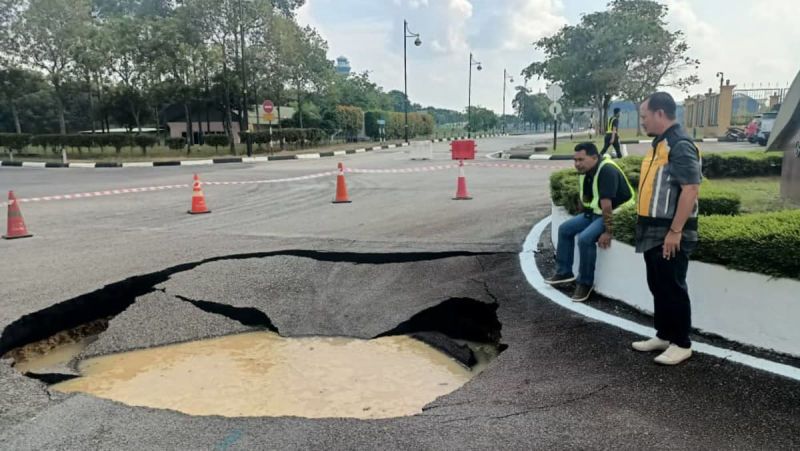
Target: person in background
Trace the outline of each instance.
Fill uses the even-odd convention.
[[[616,152],[615,154],[617,158],[622,158],[619,136],[619,128],[620,108],[615,108],[613,111],[613,116],[609,118],[604,139],[604,146],[600,153],[602,157],[605,156],[609,146],[613,146]]]

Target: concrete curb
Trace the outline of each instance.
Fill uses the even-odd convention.
[[[651,327],[602,311],[585,304],[574,302],[566,295],[544,282],[544,277],[539,271],[534,255],[537,251],[542,232],[552,221],[552,216],[548,216],[534,225],[524,242],[522,250],[519,254],[521,268],[530,286],[542,295],[563,308],[591,319],[602,322],[643,337],[648,338],[655,336],[655,330]],[[721,359],[730,361],[795,380],[800,381],[800,368],[733,350],[719,347],[706,343],[696,342],[692,344],[693,351],[714,356]]]
[[[244,157],[223,157],[201,160],[177,160],[142,162],[89,162],[73,163],[45,162],[11,161],[4,160],[0,162],[0,166],[5,167],[65,168],[120,168],[143,167],[186,166],[202,166],[233,163],[245,163],[249,164],[273,161],[300,160],[315,159],[340,156],[408,146],[406,143],[402,143],[339,151],[331,151],[309,154]]]
[[[65,168],[120,168],[143,167],[186,166],[201,166],[232,163],[245,163],[249,164],[273,161],[301,160],[325,158],[341,156],[402,147],[408,147],[406,143],[375,146],[367,148],[352,149],[337,151],[329,151],[317,153],[289,155],[246,157],[223,157],[201,160],[177,160],[142,162],[88,162],[74,163],[46,162],[14,161],[1,160],[0,166],[5,167]],[[474,139],[502,136],[507,136],[507,134],[487,134],[483,135],[476,135]],[[434,142],[447,142],[460,139],[468,139],[465,137],[450,138],[430,140]]]

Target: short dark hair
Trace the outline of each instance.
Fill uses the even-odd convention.
[[[591,142],[583,142],[576,145],[574,149],[575,152],[584,151],[586,152],[587,156],[599,156],[598,150],[595,144]]]
[[[675,120],[677,107],[673,98],[669,93],[663,92],[657,92],[649,96],[648,101],[648,108],[651,112],[655,112],[659,110],[663,111],[668,119]]]
[[[614,108],[613,113],[615,115],[620,113],[621,109],[619,108]]]

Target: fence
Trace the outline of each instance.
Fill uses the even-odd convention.
[[[777,105],[782,103],[785,97],[788,92],[788,88],[760,88],[758,89],[734,89],[733,96],[732,117],[731,121],[733,125],[745,125],[751,121],[756,115],[770,111]]]

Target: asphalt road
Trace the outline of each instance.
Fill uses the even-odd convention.
[[[390,330],[420,311],[434,307],[453,297],[496,306],[505,350],[485,371],[462,388],[431,403],[419,416],[382,420],[193,417],[170,411],[132,407],[84,395],[58,396],[0,362],[0,449],[355,449],[523,449],[540,448],[791,449],[800,447],[800,386],[796,383],[700,354],[678,368],[656,367],[649,358],[628,350],[633,335],[571,314],[538,295],[524,280],[517,253],[532,224],[549,214],[548,176],[568,162],[493,162],[482,157],[532,141],[533,137],[504,137],[477,141],[483,167],[466,167],[471,201],[454,201],[457,171],[448,158],[447,144],[435,144],[434,161],[410,161],[405,148],[343,157],[346,167],[356,170],[404,170],[400,172],[356,172],[346,175],[352,204],[332,205],[335,175],[293,181],[204,186],[211,215],[187,216],[191,192],[188,187],[86,198],[22,203],[23,215],[34,238],[0,242],[0,330],[29,314],[132,277],[178,267],[150,293],[112,321],[107,339],[97,343],[95,352],[102,353],[246,330],[238,322],[175,300],[178,296],[241,309],[257,309],[284,335],[331,334],[370,337]],[[247,165],[113,169],[54,169],[0,168],[0,193],[12,188],[22,198],[131,188],[188,185],[195,170],[207,182],[259,182],[312,175],[335,170],[337,159],[323,159]],[[528,166],[523,168],[497,166],[508,163]]]

